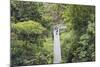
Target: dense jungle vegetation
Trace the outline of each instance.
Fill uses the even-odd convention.
[[[65,4],[46,3],[38,2],[32,2],[26,1],[28,2],[22,1],[17,1],[11,0],[11,65],[14,66],[30,65],[47,64],[52,64],[53,62],[53,31],[52,29],[54,25],[62,23],[67,26],[67,30],[61,33],[60,32],[61,47],[62,63],[67,63],[80,62],[95,61],[95,6],[83,5]]]

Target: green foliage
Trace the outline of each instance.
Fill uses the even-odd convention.
[[[43,4],[30,2],[21,1],[11,0],[11,18],[14,18],[13,20],[11,19],[11,22],[15,23],[19,21],[32,20],[39,21],[40,18],[41,20],[41,16],[38,10],[38,6],[39,7]],[[32,6],[31,7],[31,5],[32,5]],[[38,18],[37,19],[37,17],[38,17]]]
[[[67,31],[61,32],[60,35],[61,45],[62,63],[82,62],[91,61],[95,61],[95,8],[94,6],[76,5],[58,4],[40,3],[29,2],[21,1],[15,1],[11,0],[11,62],[12,66],[27,65],[47,64],[49,64],[53,63],[53,40],[52,27],[57,24],[64,23],[65,26],[67,26]]]
[[[68,12],[64,12],[63,18],[65,18],[65,20],[63,20],[67,23],[66,24],[69,28],[68,27],[68,32],[72,32],[67,36],[66,34],[67,38],[69,36],[71,36],[69,39],[63,39],[67,41],[65,42],[69,41],[70,38],[70,40],[72,42],[69,42],[66,44],[70,43],[70,45],[71,45],[68,53],[66,54],[70,53],[68,54],[71,54],[66,56],[68,57],[66,62],[74,62],[89,61],[94,61],[95,55],[95,49],[94,45],[95,47],[95,41],[94,43],[95,39],[95,25],[94,21],[95,23],[95,19],[94,15],[95,17],[95,13],[94,10],[95,12],[95,7],[84,6],[74,5],[74,6],[72,5],[67,8],[68,9],[69,7],[69,11]],[[91,49],[88,48],[92,48],[92,52]]]
[[[12,27],[14,30],[15,31],[19,34],[21,33],[30,34],[34,33],[35,34],[42,34],[42,33],[45,29],[42,25],[37,22],[33,21],[26,21],[22,22],[17,22],[16,24],[12,24]]]

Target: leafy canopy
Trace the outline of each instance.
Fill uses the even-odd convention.
[[[46,30],[41,24],[35,21],[32,21],[28,20],[30,21],[19,22],[15,24],[12,24],[13,31],[14,30],[18,32],[16,33],[21,33],[32,34],[32,33],[36,34],[40,34],[45,30]]]

